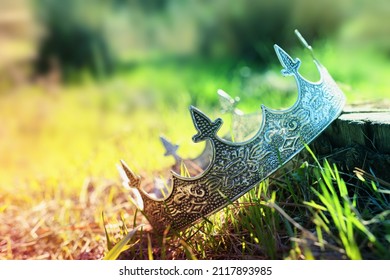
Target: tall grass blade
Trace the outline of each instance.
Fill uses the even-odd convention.
[[[154,259],[153,255],[153,251],[151,239],[150,234],[147,234],[148,245],[147,249],[148,253],[148,258],[149,260],[153,260]]]
[[[128,245],[128,243],[132,238],[139,228],[140,228],[144,225],[139,225],[131,231],[120,241],[111,249],[103,259],[106,260],[116,260],[122,252],[123,252],[130,248],[134,243],[132,245]]]
[[[108,250],[111,250],[114,246],[114,245],[109,235],[107,230],[106,225],[105,218],[103,210],[101,214],[101,215],[103,223],[104,231],[105,231],[105,235],[107,242],[107,246]]]

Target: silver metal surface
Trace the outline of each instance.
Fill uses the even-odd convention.
[[[237,97],[233,98],[226,92],[221,89],[217,91],[220,103],[221,111],[223,113],[229,114],[231,118],[231,131],[222,137],[223,139],[235,142],[241,142],[247,139],[252,135],[253,136],[257,131],[261,122],[261,115],[260,111],[247,114],[245,114],[240,110],[236,108],[237,104],[241,99]],[[202,152],[196,158],[182,158],[177,152],[179,145],[175,144],[163,136],[159,137],[165,149],[165,153],[164,156],[171,156],[174,158],[175,162],[172,167],[175,172],[179,173],[183,163],[192,171],[202,171],[207,168],[212,157],[213,150],[210,141],[206,141],[206,144]]]
[[[277,111],[262,105],[262,122],[256,134],[249,140],[242,142],[231,142],[221,138],[216,134],[222,125],[222,119],[212,120],[195,107],[190,107],[190,111],[195,128],[198,132],[193,138],[193,142],[210,141],[212,156],[210,165],[198,176],[189,178],[181,176],[173,172],[170,182],[170,192],[165,198],[157,199],[150,197],[140,186],[140,180],[123,161],[122,172],[125,182],[142,202],[137,203],[153,227],[158,233],[162,233],[167,228],[176,231],[182,230],[209,215],[223,208],[247,192],[282,166],[303,149],[305,144],[309,144],[334,120],[340,115],[345,102],[345,97],[324,67],[315,58],[314,61],[321,76],[321,81],[314,83],[309,81],[302,77],[298,71],[300,64],[300,59],[293,59],[283,50],[278,45],[274,46],[278,59],[283,67],[282,74],[286,76],[293,76],[297,84],[298,92],[298,98],[293,106],[285,110]],[[171,151],[175,153],[177,148],[173,146]]]

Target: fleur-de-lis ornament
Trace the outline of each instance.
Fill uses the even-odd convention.
[[[261,123],[253,137],[242,142],[232,142],[218,136],[217,132],[223,124],[220,118],[213,120],[192,105],[190,111],[197,134],[192,137],[194,142],[208,141],[211,153],[211,161],[203,172],[193,177],[185,177],[173,172],[170,180],[169,193],[163,198],[153,198],[142,189],[139,177],[122,161],[121,172],[125,185],[132,191],[137,199],[136,204],[146,217],[156,232],[162,233],[168,228],[173,232],[182,230],[223,208],[247,192],[290,160],[319,135],[334,120],[340,115],[345,102],[345,97],[325,68],[313,57],[321,78],[319,82],[310,82],[299,73],[300,62],[299,58],[293,59],[282,49],[278,46],[274,45],[275,52],[283,68],[282,74],[286,76],[292,76],[296,81],[298,92],[298,98],[293,106],[285,110],[274,110],[262,105]],[[170,146],[169,153],[175,154],[178,146]]]

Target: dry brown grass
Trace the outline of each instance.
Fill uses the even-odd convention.
[[[108,231],[116,232],[120,224],[117,214],[131,208],[119,186],[113,183],[98,182],[87,180],[79,196],[74,195],[62,198],[58,197],[35,201],[16,200],[14,194],[8,194],[0,196],[0,201],[13,201],[12,205],[8,205],[0,214],[0,259],[101,259],[106,251],[107,245],[103,225],[100,214],[103,210],[109,222]]]

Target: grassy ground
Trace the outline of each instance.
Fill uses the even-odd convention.
[[[311,156],[297,158],[283,170],[251,191],[231,206],[210,217],[212,223],[204,222],[174,237],[157,237],[143,230],[131,231],[139,224],[145,221],[128,200],[128,194],[121,186],[115,165],[123,158],[146,180],[166,173],[173,161],[163,157],[164,149],[157,138],[162,134],[181,146],[179,151],[183,157],[194,157],[204,148],[189,141],[195,132],[188,110],[190,104],[195,105],[212,117],[221,116],[215,90],[222,88],[233,96],[241,96],[240,108],[246,112],[257,111],[261,103],[276,108],[290,106],[296,97],[293,79],[278,77],[280,68],[275,59],[275,66],[271,66],[271,73],[252,67],[249,72],[244,64],[222,63],[206,64],[199,61],[190,63],[146,62],[123,70],[116,76],[103,81],[94,81],[86,75],[78,86],[60,86],[53,88],[31,84],[14,88],[2,84],[0,97],[0,259],[100,259],[128,233],[129,245],[119,258],[207,259],[244,258],[276,259],[347,258],[355,259],[390,258],[389,183],[364,174],[343,174],[327,162],[317,161]],[[388,60],[372,52],[347,53],[337,52],[328,44],[319,49],[318,56],[346,93],[350,103],[369,100],[382,100],[389,96],[389,73]],[[314,79],[309,56],[299,51],[295,55],[303,58],[303,73]],[[224,132],[229,130],[228,116],[222,115],[226,122]]]

